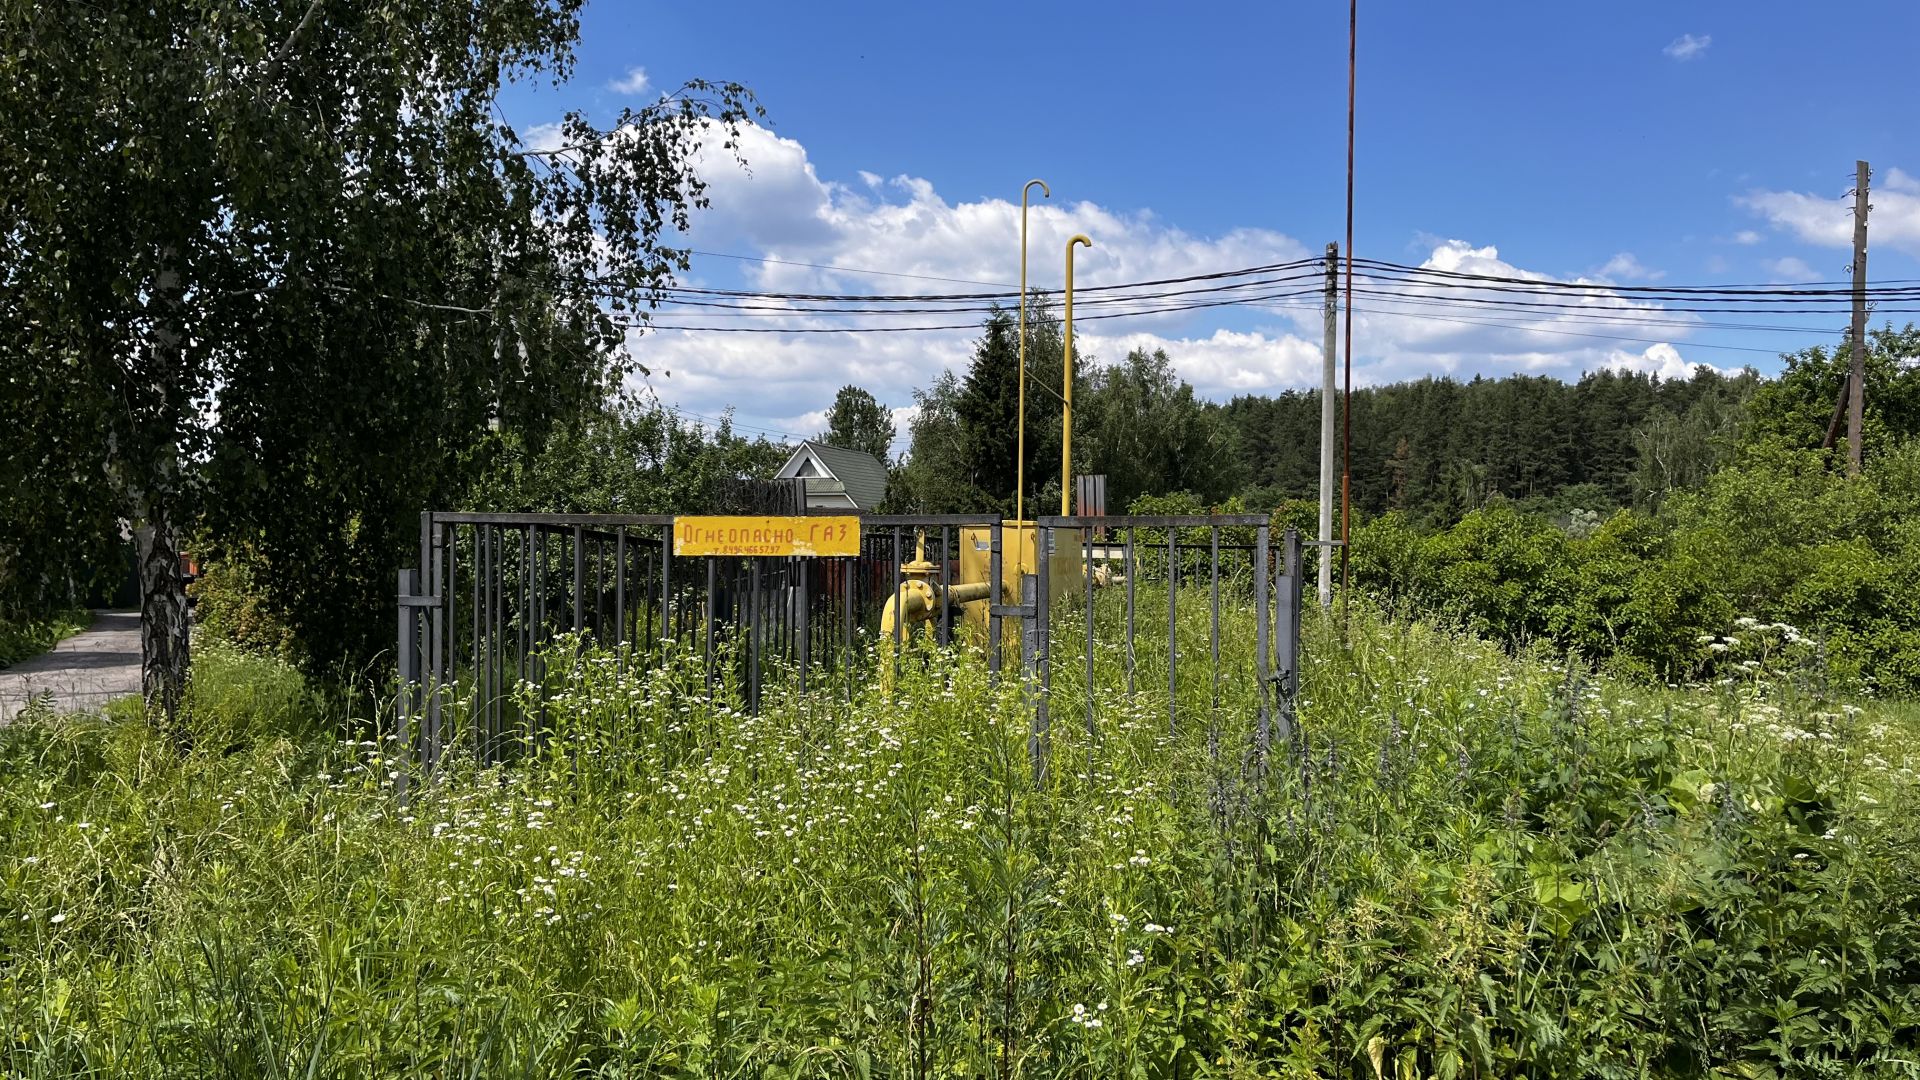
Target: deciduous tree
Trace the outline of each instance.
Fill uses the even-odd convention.
[[[833,446],[866,452],[883,462],[891,461],[891,448],[896,432],[891,413],[868,391],[855,385],[846,385],[839,390],[827,415],[827,429],[820,437],[821,441]]]
[[[664,242],[705,197],[690,158],[710,141],[732,149],[732,132],[758,109],[743,87],[700,83],[599,126],[571,113],[548,145],[530,146],[501,116],[497,98],[507,82],[569,75],[583,0],[390,0],[372,5],[310,0],[162,0],[53,4],[0,0],[0,347],[6,354],[5,413],[58,414],[62,432],[8,423],[0,459],[27,462],[25,479],[71,502],[40,504],[34,527],[76,536],[98,527],[103,509],[130,522],[139,540],[146,697],[155,715],[173,716],[187,668],[185,604],[175,562],[182,528],[203,514],[215,535],[250,544],[264,559],[277,603],[317,664],[364,661],[380,643],[393,571],[407,552],[415,513],[460,491],[462,455],[493,420],[536,441],[554,420],[592,406],[633,365],[626,334],[687,255]]]

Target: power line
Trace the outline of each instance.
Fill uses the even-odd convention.
[[[958,284],[984,285],[1017,290],[1017,286],[1007,285],[1006,283],[878,270],[801,262],[768,257],[759,257],[694,250],[689,250],[689,254],[705,257],[800,267],[834,272],[851,273]]]
[[[1517,333],[1537,333],[1645,344],[1681,344],[1690,349],[1699,348],[1778,355],[1779,350],[1752,346],[1727,345],[1695,341],[1674,342],[1670,339],[1646,338],[1555,329],[1495,320],[1482,320],[1409,312],[1384,311],[1366,306],[1357,306],[1353,309],[1359,314],[1376,314],[1453,324],[1493,327],[1512,330]],[[1295,305],[1303,308],[1309,305]],[[1830,334],[1836,331],[1825,331]]]
[[[1356,259],[1356,264],[1386,273],[1406,277],[1430,277],[1453,281],[1480,282],[1545,290],[1585,290],[1637,295],[1678,293],[1772,295],[1851,295],[1853,287],[1847,282],[1812,282],[1795,285],[1769,284],[1702,285],[1626,285],[1595,282],[1574,282],[1450,271],[1429,267],[1419,267],[1379,260]],[[1877,284],[1879,288],[1902,292],[1920,291],[1913,286],[1916,279],[1888,279]],[[1833,286],[1829,288],[1811,288],[1816,285]]]
[[[986,293],[848,294],[801,293],[716,289],[668,285],[657,288],[662,293],[744,299],[778,299],[802,301],[871,303],[1018,300],[1018,291]],[[1075,294],[1112,292],[1291,272],[1314,264],[1312,260],[1295,260],[1222,271],[1132,282],[1078,287]],[[628,286],[608,277],[588,275],[586,281],[606,287],[611,292],[656,292],[651,286]],[[1061,290],[1036,288],[1029,291],[1045,295],[1058,294]]]
[[[766,434],[781,435],[804,441],[812,437],[794,432],[743,423],[733,419],[717,417],[689,411],[673,406],[667,406],[670,410],[679,414],[727,426],[731,429],[750,431]]]
[[[744,326],[692,326],[665,324],[648,320],[639,322],[615,322],[628,328],[726,333],[811,334],[836,333],[857,334],[979,329],[979,323],[900,326],[777,327]],[[1169,305],[1157,308],[1128,311],[1098,313],[1079,317],[1081,321],[1130,318],[1222,307],[1246,305],[1268,300],[1315,294],[1316,289],[1306,288],[1240,298]]]
[[[778,304],[734,303],[727,300],[687,300],[665,299],[660,304],[684,307],[708,308],[751,314],[762,314],[774,317],[812,315],[988,314],[1000,309],[995,305],[968,305],[925,307],[894,306],[888,307],[821,307]],[[1107,307],[1192,296],[1221,294],[1313,280],[1313,274],[1272,276],[1194,288],[1094,296],[1083,302],[1087,306]]]

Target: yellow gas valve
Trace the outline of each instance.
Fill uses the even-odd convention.
[[[945,606],[956,607],[989,599],[992,586],[986,582],[953,584],[943,590],[935,578],[940,568],[926,559],[924,532],[918,538],[916,558],[899,567],[903,580],[893,596],[889,598],[881,613],[880,630],[883,640],[892,640],[897,630],[904,639],[916,627],[930,624]]]

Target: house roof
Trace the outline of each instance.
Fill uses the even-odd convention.
[[[810,457],[828,476],[839,481],[858,509],[868,512],[877,507],[884,497],[888,482],[887,466],[871,454],[809,440],[802,442],[793,455],[776,475],[782,479],[797,475],[800,464]]]

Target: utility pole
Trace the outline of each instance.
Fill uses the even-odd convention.
[[[1333,509],[1337,322],[1338,302],[1338,242],[1327,244],[1325,258],[1325,284],[1323,352],[1321,400],[1320,468],[1318,538],[1320,545],[1318,572],[1318,601],[1322,608],[1330,608],[1333,555],[1334,549],[1332,545]]]
[[[1344,325],[1343,344],[1344,355],[1341,541],[1340,551],[1341,573],[1341,635],[1345,644],[1351,591],[1350,562],[1351,524],[1352,379],[1353,315],[1352,290],[1353,269],[1355,108],[1357,73],[1357,0],[1350,0],[1349,65],[1347,147]]]
[[[1853,304],[1851,334],[1851,363],[1848,392],[1849,427],[1848,434],[1849,475],[1858,475],[1862,469],[1865,356],[1867,246],[1870,170],[1867,161],[1856,161],[1856,170],[1853,245]]]

